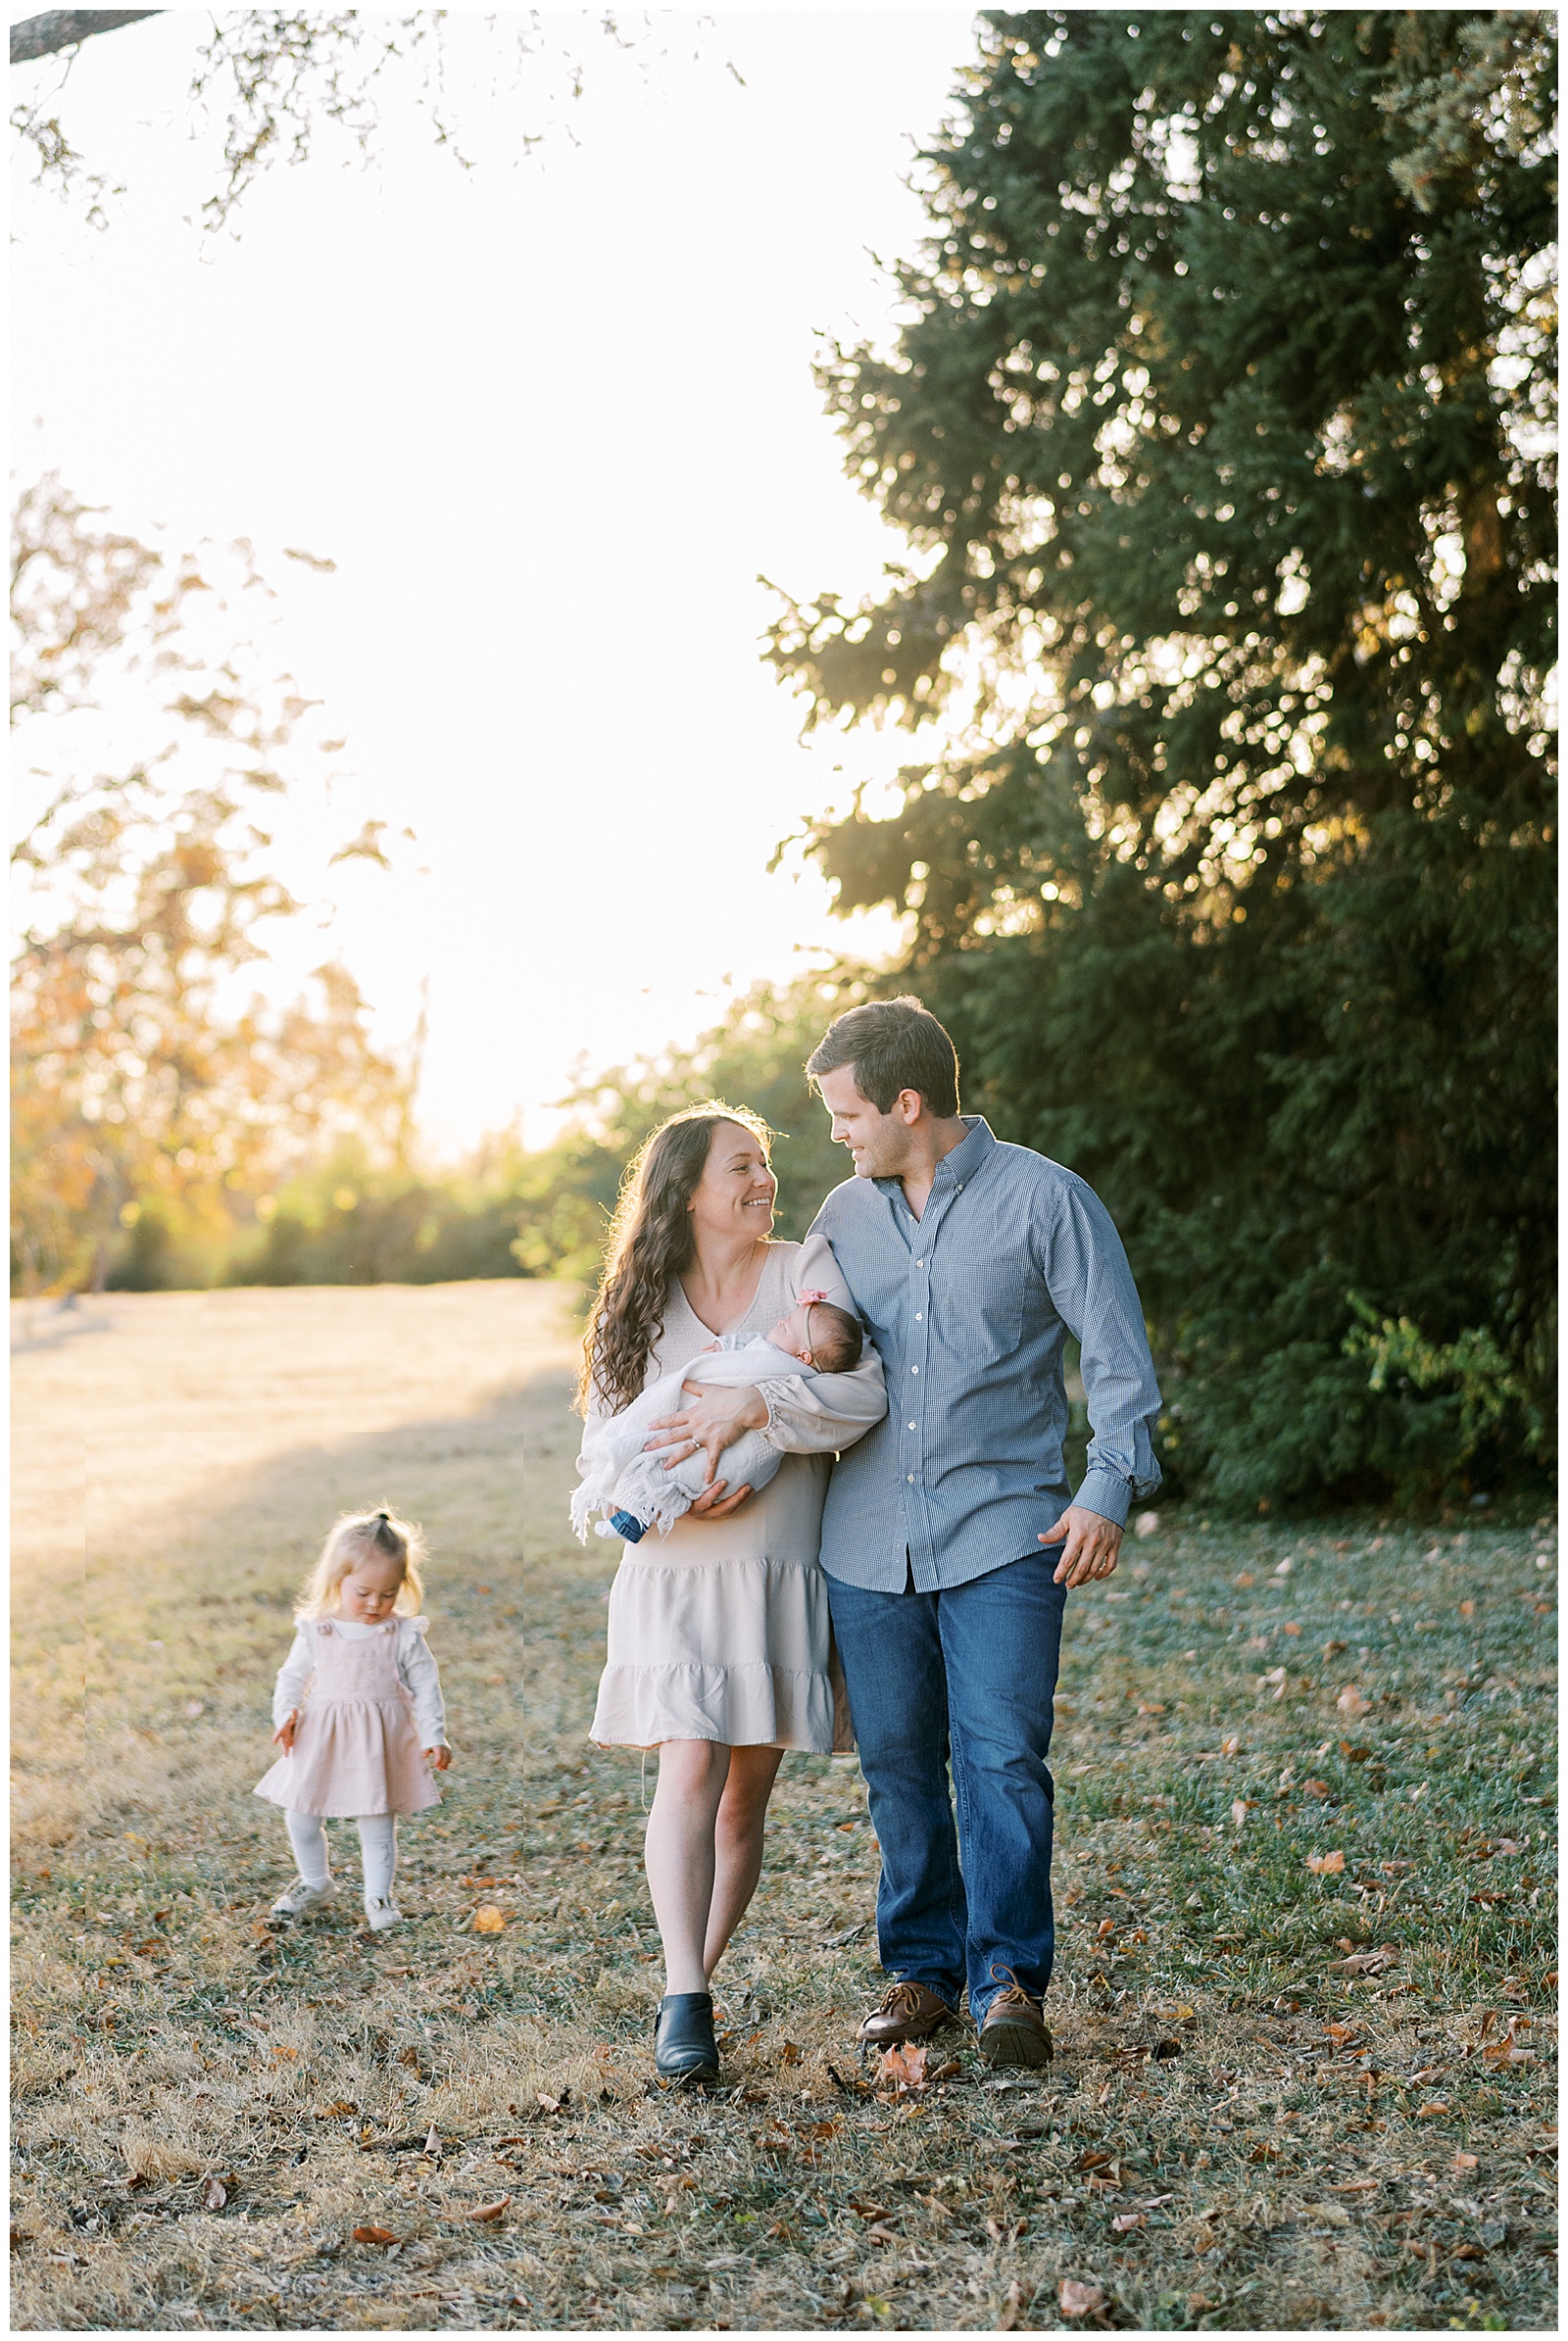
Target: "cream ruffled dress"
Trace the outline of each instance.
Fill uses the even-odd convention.
[[[826,1752],[854,1745],[833,1647],[825,1581],[819,1565],[820,1521],[832,1457],[882,1419],[887,1407],[880,1361],[869,1348],[854,1373],[760,1384],[770,1409],[769,1437],[785,1453],[776,1477],[733,1515],[712,1523],[685,1516],[668,1532],[626,1546],[610,1596],[608,1655],[589,1736],[596,1744],[646,1748],[673,1738]],[[855,1305],[824,1243],[772,1243],[757,1293],[744,1319],[727,1330],[743,1341],[760,1338],[811,1288],[852,1312]],[[677,1279],[667,1296],[662,1333],[648,1361],[644,1387],[685,1365],[716,1338],[692,1308]]]

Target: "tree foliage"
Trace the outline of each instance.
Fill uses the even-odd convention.
[[[1125,1229],[1165,1364],[1170,1459],[1195,1487],[1246,1503],[1494,1476],[1541,1451],[1551,1348],[1552,810],[1543,693],[1552,655],[1553,21],[1543,12],[1053,11],[986,15],[960,112],[925,156],[930,240],[897,274],[903,323],[892,349],[837,349],[820,376],[860,486],[908,539],[908,559],[868,602],[788,604],[770,648],[817,721],[905,723],[916,737],[898,808],[822,822],[812,842],[844,906],[900,903],[912,914],[911,975],[959,1037],[973,1099],[1008,1134],[1070,1161],[1102,1190]]]
[[[371,1046],[354,980],[336,964],[316,971],[313,998],[279,1010],[235,991],[243,971],[267,956],[262,930],[299,907],[268,863],[270,807],[286,787],[294,732],[308,709],[290,679],[263,685],[240,648],[211,649],[245,597],[265,590],[240,547],[231,597],[220,592],[213,553],[172,560],[100,522],[52,477],[20,498],[13,533],[13,705],[22,760],[44,785],[45,805],[13,854],[28,902],[13,977],[13,1258],[25,1290],[101,1281],[142,1218],[211,1250],[287,1168],[350,1133],[391,1156],[407,1142],[410,1074]]]

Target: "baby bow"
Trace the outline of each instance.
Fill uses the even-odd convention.
[[[825,1290],[808,1289],[800,1292],[798,1298],[798,1305],[808,1305],[825,1303],[829,1296]]]

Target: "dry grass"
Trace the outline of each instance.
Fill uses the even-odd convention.
[[[1075,1604],[1060,1727],[1058,2065],[1040,2081],[999,2084],[959,2045],[955,2077],[897,2096],[855,2058],[854,2022],[880,1982],[867,1933],[876,1866],[855,1766],[808,1758],[786,1763],[763,1891],[720,1976],[734,2087],[709,2102],[650,2091],[655,1942],[639,1878],[639,1767],[583,1743],[602,1640],[606,1558],[567,1539],[569,1329],[553,1289],[518,1283],[459,1288],[111,1297],[70,1315],[18,1309],[18,1920],[13,2323],[20,2328],[1054,2327],[1063,2276],[1101,2287],[1104,2321],[1150,2328],[1537,2328],[1553,2324],[1549,1679],[1553,1536],[1544,1524],[1375,1534],[1375,1523],[1242,1533],[1169,1522],[1104,1598]],[[405,1829],[404,1929],[372,1940],[341,1910],[287,1932],[263,1922],[289,1863],[276,1816],[248,1793],[268,1759],[267,1689],[287,1642],[288,1591],[335,1507],[385,1498],[424,1519],[435,1554],[429,1600],[461,1761],[444,1811]],[[1386,1944],[1396,1956],[1359,1975],[1344,1962]],[[505,1913],[501,1932],[472,1931],[481,1902]]]

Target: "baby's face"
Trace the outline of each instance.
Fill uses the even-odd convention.
[[[809,1365],[813,1364],[808,1324],[809,1309],[804,1305],[800,1305],[779,1320],[768,1334],[767,1339],[772,1345]]]

